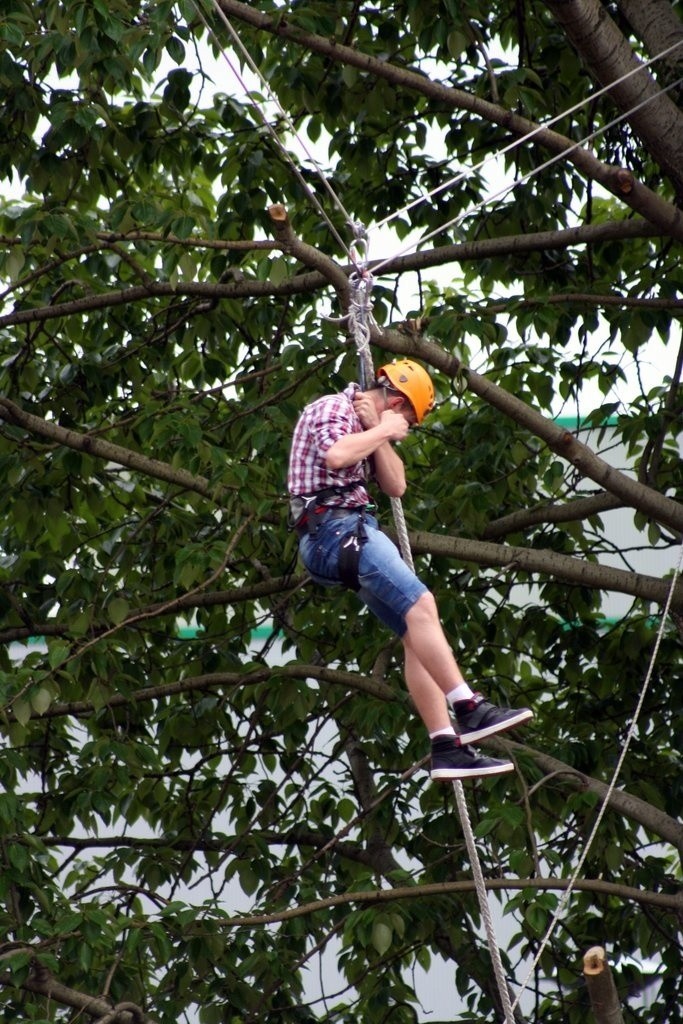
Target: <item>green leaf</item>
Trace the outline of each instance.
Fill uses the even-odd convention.
[[[15,247],[10,250],[4,264],[4,272],[11,283],[13,283],[17,281],[26,261],[24,251],[19,247]]]
[[[171,36],[166,43],[166,48],[169,54],[176,64],[178,65],[182,64],[185,58],[185,47],[181,40],[175,36]]]
[[[121,597],[116,597],[109,602],[108,607],[108,613],[111,621],[116,625],[118,625],[125,621],[129,615],[130,609],[130,605],[128,601]]]
[[[36,714],[40,715],[44,714],[50,706],[54,698],[51,688],[45,686],[36,690],[32,690],[30,696],[30,702],[33,709]]]
[[[21,984],[28,976],[31,963],[34,955],[31,950],[18,950],[9,952],[3,959],[4,965],[10,973],[15,984]]]
[[[372,933],[372,945],[381,957],[388,951],[392,944],[393,934],[391,927],[385,921],[377,921],[373,924]]]
[[[239,864],[238,869],[240,884],[245,894],[252,895],[259,888],[260,880],[254,866],[249,863],[244,862]]]
[[[276,286],[282,283],[288,276],[288,268],[286,260],[282,257],[279,257],[271,262],[269,276],[271,283]]]
[[[477,824],[474,830],[475,835],[479,838],[482,838],[492,832],[498,827],[499,823],[498,818],[486,818]]]
[[[24,727],[29,721],[31,717],[31,705],[29,701],[23,698],[12,701],[12,709],[17,721]]]
[[[70,645],[61,641],[50,641],[48,648],[48,658],[50,667],[54,669],[58,667],[68,659],[70,652]]]
[[[453,30],[448,34],[447,45],[450,56],[457,59],[469,44],[469,40],[466,34],[457,30]]]

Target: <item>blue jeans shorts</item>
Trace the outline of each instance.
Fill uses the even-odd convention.
[[[379,530],[376,518],[366,514],[365,521],[367,539],[361,546],[359,565],[359,598],[380,620],[400,637],[406,632],[405,616],[415,603],[428,589],[403,561],[395,544]],[[344,538],[356,529],[359,514],[353,512],[341,519],[326,515],[320,520],[315,537],[305,534],[301,537],[299,550],[303,562],[314,581],[327,586],[342,586],[338,571],[339,550]]]

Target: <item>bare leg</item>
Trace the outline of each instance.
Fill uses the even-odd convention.
[[[443,693],[433,678],[426,670],[404,637],[405,665],[405,677],[407,686],[415,704],[417,710],[428,732],[433,733],[453,726],[449,715],[446,701]]]
[[[407,629],[403,639],[405,655],[405,674],[407,686],[421,718],[430,734],[452,726],[445,695],[464,680],[439,621],[435,600],[429,592],[418,599],[406,616]]]
[[[432,758],[431,779],[442,780],[503,773],[514,769],[511,762],[492,759],[474,754],[468,744],[523,723],[533,717],[530,710],[499,709],[482,698],[469,703],[465,713],[458,716],[458,741],[453,733],[452,740],[445,734],[454,730],[445,694],[453,701],[456,688],[468,689],[441,626],[435,601],[431,593],[426,593],[416,601],[406,616],[407,629],[403,636],[406,682],[419,714],[432,739]]]
[[[426,593],[419,598],[406,615],[407,630],[403,638],[404,646],[409,649],[436,683],[443,694],[449,693],[455,686],[465,681],[441,626],[435,600],[431,593]]]

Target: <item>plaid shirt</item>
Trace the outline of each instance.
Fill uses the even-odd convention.
[[[340,438],[351,433],[363,432],[363,427],[353,407],[353,397],[359,389],[358,384],[351,384],[341,393],[323,397],[314,401],[305,407],[295,427],[291,446],[287,487],[291,495],[311,495],[329,487],[342,486],[360,479],[367,479],[366,460],[338,470],[330,470],[326,465],[324,457],[329,448]],[[328,505],[354,506],[367,504],[369,500],[368,491],[360,484],[355,488],[324,503]]]

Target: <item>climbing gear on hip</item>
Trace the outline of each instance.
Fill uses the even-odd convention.
[[[366,513],[375,509],[374,505],[353,507],[314,505],[315,496],[311,496],[311,505],[293,526],[300,539],[305,536],[315,537],[323,519],[328,520],[346,519],[350,516],[356,516],[356,523],[353,529],[344,535],[339,544],[337,567],[339,582],[356,592],[360,589],[359,576],[359,564],[362,545],[368,540],[365,519]]]
[[[359,575],[359,564],[362,545],[368,540],[365,524],[365,508],[361,508],[357,513],[358,519],[355,529],[346,536],[341,543],[339,550],[338,569],[341,582],[350,589],[356,591],[360,590]]]
[[[290,498],[289,507],[288,525],[290,529],[295,529],[299,535],[306,531],[310,536],[315,536],[320,521],[324,514],[332,508],[341,508],[341,506],[330,506],[326,504],[333,498],[341,496],[365,484],[365,480],[354,480],[346,484],[325,488],[313,494],[295,495]],[[346,507],[345,512],[349,513],[353,509]]]

